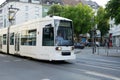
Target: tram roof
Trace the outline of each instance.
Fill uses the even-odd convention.
[[[51,19],[62,20],[73,21],[71,20],[70,19],[58,16],[47,16],[43,18],[34,19],[20,24],[14,25],[13,24],[14,27],[17,26],[23,25],[31,23],[42,20],[50,20]]]
[[[46,18],[51,18],[60,20],[64,20],[73,21],[71,20],[70,19],[58,16],[46,16]]]

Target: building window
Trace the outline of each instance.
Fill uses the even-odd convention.
[[[28,21],[29,15],[28,13],[25,13],[25,21]]]
[[[28,6],[25,6],[25,11],[28,11],[29,10]]]
[[[7,26],[6,21],[6,19],[4,19],[4,27],[6,27]]]
[[[22,31],[21,38],[21,45],[22,45],[35,46],[36,44],[36,31],[37,33],[36,29],[32,29],[34,30],[27,30],[29,31],[25,30],[27,31]]]
[[[22,2],[28,2],[28,0],[19,0]]]
[[[35,14],[35,19],[38,18],[39,18],[39,14]]]
[[[35,12],[38,13],[39,13],[39,7],[35,7]]]
[[[59,5],[60,5],[60,3],[56,3]]]
[[[3,45],[6,45],[7,37],[7,35],[5,34],[3,34]]]
[[[4,27],[3,26],[3,16],[0,16],[0,28]]]
[[[50,5],[50,2],[45,3],[48,5]]]
[[[0,22],[0,28],[3,28],[3,22]]]
[[[10,36],[10,45],[14,45],[14,33],[11,33]]]
[[[32,3],[40,3],[40,0],[32,0]]]
[[[2,14],[2,8],[0,11],[0,14]]]
[[[54,3],[56,2],[52,2],[52,5],[56,4]]]
[[[48,12],[48,8],[44,8],[43,10],[44,12]]]

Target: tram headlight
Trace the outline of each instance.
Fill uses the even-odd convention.
[[[60,47],[56,47],[56,51],[57,50],[59,51],[63,49]]]

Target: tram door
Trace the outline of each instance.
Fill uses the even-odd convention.
[[[15,35],[15,52],[17,55],[20,49],[20,34],[18,33],[16,34]]]

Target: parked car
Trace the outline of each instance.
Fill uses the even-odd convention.
[[[85,45],[82,43],[74,43],[75,50],[76,49],[84,49]]]

